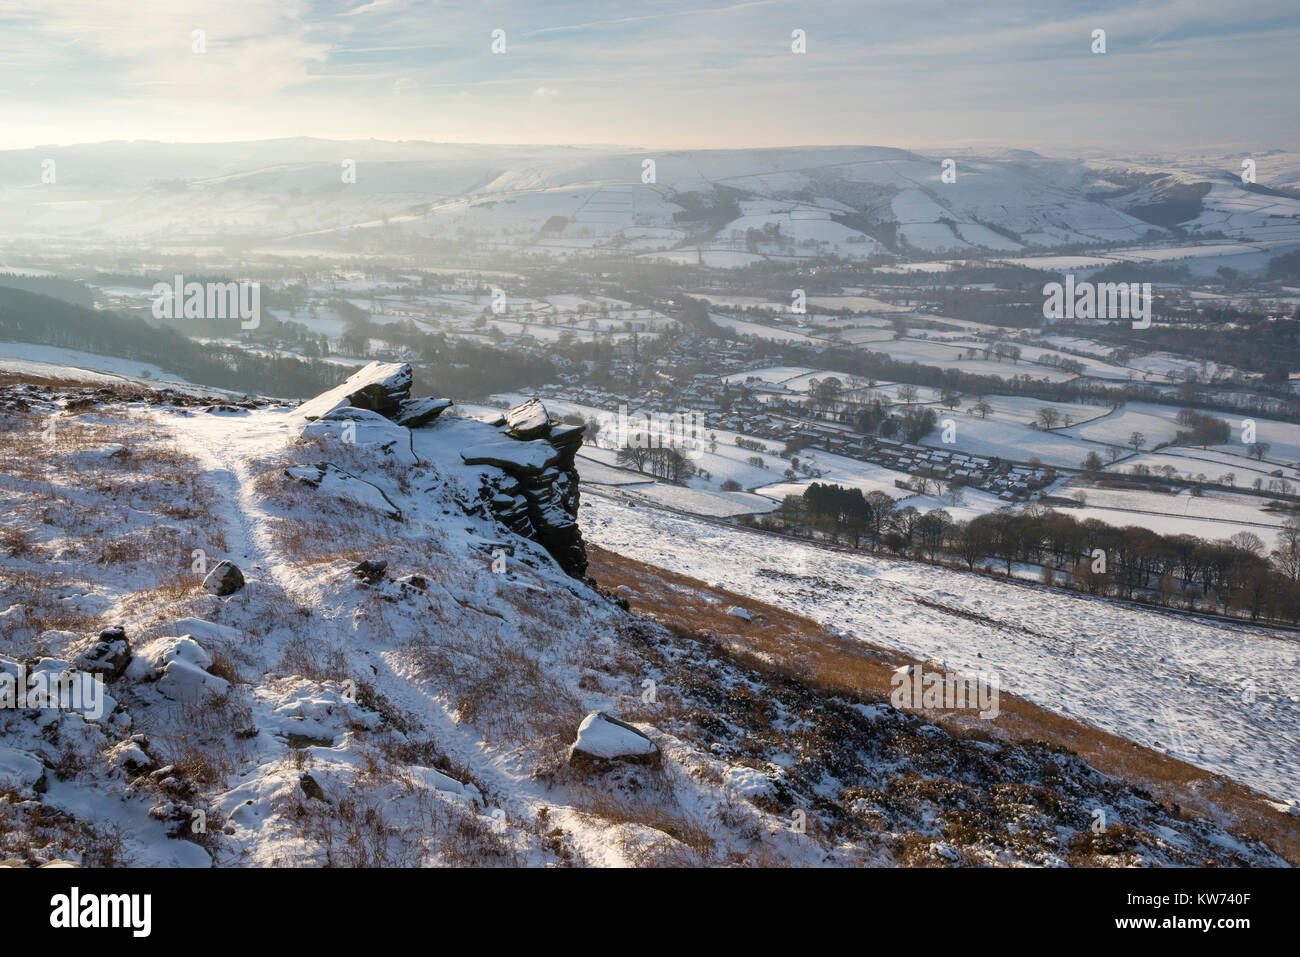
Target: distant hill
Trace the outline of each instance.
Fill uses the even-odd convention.
[[[422,242],[476,242],[537,254],[679,256],[686,262],[701,243],[736,266],[761,259],[835,255],[848,259],[946,254],[996,255],[1050,248],[1115,246],[1156,239],[1234,238],[1300,240],[1300,200],[1280,192],[1293,186],[1300,166],[1287,155],[1262,157],[1257,185],[1241,184],[1229,159],[1204,159],[1180,168],[1050,158],[1019,149],[948,155],[866,146],[734,150],[659,151],[555,146],[490,146],[295,139],[223,144],[109,143],[0,152],[0,229],[20,240],[254,245],[266,249],[372,249],[391,242],[409,250]],[[55,160],[56,182],[43,186],[37,174],[44,159]]]

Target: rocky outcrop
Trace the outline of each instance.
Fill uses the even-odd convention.
[[[410,364],[371,362],[346,380],[343,384],[308,401],[298,408],[298,413],[307,420],[315,420],[346,406],[369,410],[394,420],[401,412],[403,403],[409,400],[412,381],[412,372]]]
[[[588,561],[578,523],[579,481],[574,459],[583,439],[583,427],[556,427],[542,401],[532,398],[491,421],[474,424],[481,431],[458,452],[465,465],[484,466],[479,505],[513,532],[540,543],[569,575],[584,577]],[[302,434],[315,438],[330,437],[358,444],[378,446],[383,454],[399,462],[416,461],[412,443],[400,441],[414,430],[431,427],[452,403],[449,398],[411,398],[412,370],[408,364],[372,362],[348,378],[343,384],[299,406],[296,412],[307,421]],[[285,474],[315,489],[349,499],[400,520],[401,512],[379,488],[325,461],[287,469]]]
[[[487,503],[495,515],[510,529],[541,544],[570,576],[584,577],[587,565],[585,547],[577,521],[579,505],[579,479],[574,460],[583,438],[583,427],[555,428],[544,405],[535,397],[509,411],[500,422],[503,440],[461,450],[461,457],[468,464],[492,465],[506,476],[486,489]]]

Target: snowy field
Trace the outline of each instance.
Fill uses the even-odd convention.
[[[627,508],[592,495],[583,503],[583,536],[597,545],[785,608],[873,642],[921,657],[935,656],[961,671],[998,670],[1003,688],[1067,716],[1084,721],[1254,787],[1276,800],[1300,802],[1300,691],[1294,678],[1300,665],[1300,638],[1256,627],[1234,626],[995,580],[916,563],[843,553],[638,508]],[[915,598],[941,604],[957,614],[918,604]],[[960,617],[960,612],[984,616],[998,625]]]
[[[1160,442],[1172,442],[1181,426],[1176,423],[1179,407],[1139,402],[1129,402],[1110,414],[1065,431],[1091,441],[1126,446],[1133,432],[1141,432],[1145,438],[1144,449]],[[1256,441],[1269,444],[1269,450],[1264,459],[1264,463],[1290,464],[1300,461],[1300,424],[1282,422],[1238,413],[1207,412],[1228,423],[1232,431],[1228,444],[1212,447],[1228,453],[1245,454],[1246,446],[1243,437],[1247,421],[1254,422]]]
[[[0,341],[0,370],[29,373],[35,375],[72,375],[97,372],[104,381],[120,381],[125,378],[133,381],[149,379],[171,383],[188,384],[185,380],[155,365],[132,360],[110,357],[50,346]]]

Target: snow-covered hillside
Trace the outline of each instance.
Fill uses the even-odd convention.
[[[905,561],[828,549],[590,496],[583,508],[583,531],[593,543],[810,617],[875,644],[942,660],[962,671],[993,669],[1002,674],[1005,687],[1042,705],[1247,784],[1300,811],[1300,691],[1294,680],[1300,665],[1300,636],[1242,625],[1230,625]]]
[[[104,678],[102,708],[69,709],[31,698],[0,711],[0,855],[21,866],[56,858],[96,864],[178,865],[668,864],[1283,863],[1274,852],[1228,825],[1187,817],[1060,749],[967,727],[960,735],[881,700],[817,690],[734,652],[712,632],[671,627],[674,604],[662,605],[666,626],[630,614],[575,569],[566,521],[577,506],[563,463],[574,438],[534,403],[492,420],[458,417],[446,401],[409,397],[410,368],[372,364],[339,388],[300,406],[201,398],[174,392],[10,384],[0,389],[0,417],[9,440],[0,449],[0,684]],[[732,631],[770,632],[780,615],[743,595],[681,594],[683,604],[713,605]],[[596,509],[592,529],[614,520],[657,536],[678,532]],[[800,618],[788,641],[829,642],[833,637]],[[899,635],[899,646],[929,641],[928,629]],[[1098,808],[1114,823],[1102,835],[1092,831]],[[639,543],[652,556],[664,539]]]

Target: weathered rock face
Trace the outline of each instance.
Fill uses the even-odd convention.
[[[502,420],[503,440],[465,449],[460,454],[466,464],[486,464],[500,469],[507,477],[488,490],[488,506],[508,528],[541,544],[570,576],[584,577],[587,565],[584,543],[577,522],[579,503],[579,478],[573,461],[583,437],[583,427],[555,428],[540,400],[532,399],[510,410]]]
[[[574,460],[585,433],[581,426],[556,428],[540,399],[532,398],[485,426],[485,439],[459,450],[466,465],[488,466],[482,490],[482,505],[509,529],[542,545],[569,575],[583,578],[588,563],[578,523],[579,481]],[[358,444],[377,445],[384,454],[400,462],[416,461],[410,442],[401,441],[410,431],[431,426],[453,402],[444,398],[411,398],[412,372],[409,364],[372,362],[351,376],[341,385],[300,405],[297,411],[307,422],[303,435],[343,437]],[[327,462],[287,469],[285,473],[314,489],[350,499],[400,520],[401,512],[379,489]]]

